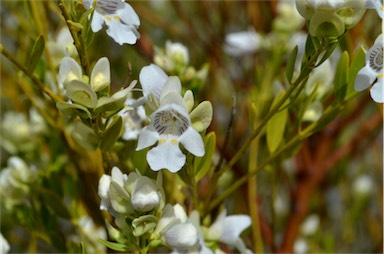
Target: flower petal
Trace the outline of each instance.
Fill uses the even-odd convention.
[[[187,250],[191,248],[198,243],[198,233],[196,228],[190,223],[181,223],[173,226],[165,232],[165,239],[167,244],[171,247],[177,250],[183,251]]]
[[[173,206],[169,204],[166,204],[162,211],[162,216],[159,220],[157,226],[155,230],[155,233],[157,233],[161,234],[168,230],[169,228],[178,223],[180,223],[180,219],[175,216],[175,214]]]
[[[202,138],[198,132],[191,127],[189,127],[180,137],[180,142],[188,151],[196,156],[200,157],[204,155],[205,151],[204,150],[204,143]]]
[[[139,77],[140,82],[142,86],[144,96],[148,96],[151,93],[155,94],[158,99],[160,98],[160,95],[163,88],[168,77],[166,73],[158,66],[154,64],[150,64],[150,65],[143,67],[140,72]]]
[[[140,21],[138,16],[130,4],[126,3],[125,2],[123,10],[117,10],[117,15],[120,17],[123,22],[123,23],[132,25],[139,26],[140,25]]]
[[[185,223],[188,219],[188,217],[183,207],[179,204],[176,204],[173,206],[174,210],[175,216],[180,219],[181,223]]]
[[[158,139],[159,136],[157,132],[152,130],[151,130],[150,126],[147,126],[143,128],[139,136],[138,140],[138,144],[136,150],[137,151],[141,150],[150,146],[154,145]]]
[[[124,43],[131,44],[135,44],[137,40],[138,36],[137,35],[133,30],[136,30],[136,28],[132,26],[121,23],[120,17],[118,16],[114,16],[112,17],[108,17],[108,19],[106,19],[106,23],[108,27],[107,31],[106,31],[109,36],[115,40],[118,44],[123,45]]]
[[[120,187],[124,187],[124,180],[127,180],[127,175],[123,174],[119,168],[115,166],[112,169],[111,173],[112,181],[117,182]]]
[[[382,103],[384,103],[384,79],[382,78],[378,78],[377,82],[372,86],[370,90],[370,94],[372,98],[375,102]]]
[[[142,212],[147,212],[153,209],[154,208],[158,205],[160,201],[160,197],[159,193],[158,193],[155,185],[151,179],[145,176],[141,176],[137,181],[132,191],[131,196],[131,201],[135,210]]]
[[[109,194],[109,189],[111,181],[111,177],[108,175],[104,174],[100,179],[99,181],[98,190],[98,194],[101,199],[100,209],[103,210],[108,210],[109,205],[110,207]]]
[[[157,171],[161,169],[167,169],[171,172],[174,173],[180,170],[185,163],[186,157],[181,151],[178,143],[176,139],[170,140],[160,140],[158,146],[150,150],[147,154],[147,160],[152,170]]]
[[[176,76],[169,76],[164,85],[164,87],[161,93],[160,100],[161,101],[163,97],[167,95],[168,93],[173,92],[179,94],[181,94],[181,84],[180,79]]]
[[[104,57],[98,60],[93,69],[91,75],[90,82],[92,87],[95,92],[102,90],[110,84],[110,64],[108,58]]]
[[[64,85],[64,83],[67,84],[71,81],[74,80],[81,80],[82,76],[82,71],[80,66],[73,58],[69,57],[64,57],[61,62],[60,66],[59,71],[58,81],[62,84]]]
[[[95,33],[102,29],[102,24],[104,23],[104,19],[102,15],[95,11],[93,14],[91,25],[92,31]]]
[[[361,69],[358,73],[355,80],[354,85],[354,89],[357,91],[361,91],[367,89],[374,81],[376,77],[376,73],[367,65]]]
[[[223,233],[220,238],[220,241],[227,244],[232,245],[236,245],[237,241],[238,240],[240,235],[245,229],[251,225],[251,220],[249,216],[245,215],[233,215],[226,217],[224,221],[224,228]]]
[[[226,211],[225,209],[221,211],[216,220],[209,228],[207,234],[207,239],[215,241],[219,240],[220,238],[223,233],[224,227],[224,221],[226,217]]]

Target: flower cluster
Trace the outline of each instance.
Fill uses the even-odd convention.
[[[100,178],[98,192],[101,199],[100,209],[105,210],[115,217],[115,222],[119,230],[110,225],[109,226],[110,235],[119,243],[126,243],[128,237],[132,237],[149,239],[153,247],[161,245],[170,247],[176,253],[188,253],[192,252],[205,253],[213,253],[211,249],[215,250],[219,249],[218,243],[220,242],[237,249],[243,253],[250,253],[241,239],[240,234],[251,225],[250,217],[245,215],[236,215],[226,216],[226,209],[221,212],[214,223],[208,227],[200,225],[200,217],[198,211],[192,211],[189,218],[182,206],[178,204],[173,206],[165,203],[164,191],[162,187],[162,174],[159,173],[156,181],[142,175],[138,172],[133,172],[128,175],[122,173],[119,168],[114,167],[111,172],[111,176],[105,174]]]
[[[13,156],[8,159],[7,167],[1,170],[0,175],[0,185],[1,189],[0,196],[4,203],[5,208],[11,210],[13,206],[24,202],[31,190],[31,185],[36,181],[37,177],[37,172],[35,168],[30,168],[20,157]]]
[[[119,113],[122,109],[128,110],[132,109],[125,104],[132,89],[135,85],[136,81],[131,82],[129,86],[111,95],[109,94],[111,81],[110,72],[110,65],[109,60],[105,57],[98,60],[94,66],[90,76],[83,75],[80,65],[73,59],[69,57],[64,57],[60,64],[58,80],[65,92],[65,96],[68,98],[68,102],[58,102],[56,107],[69,117],[74,117],[79,116],[83,122],[74,121],[70,130],[79,143],[91,148],[101,147],[104,150],[112,149],[115,141],[119,138],[122,131],[122,119]],[[93,130],[87,119],[99,119],[105,127],[103,132]],[[113,134],[113,137],[105,135],[105,133]]]
[[[199,133],[205,130],[210,124],[212,117],[212,106],[210,102],[206,101],[201,103],[193,110],[194,103],[193,92],[187,91],[182,98],[181,93],[181,84],[179,78],[174,76],[169,77],[157,66],[152,64],[143,68],[140,74],[140,80],[143,90],[144,99],[150,116],[150,124],[142,129],[138,139],[137,151],[152,146],[158,141],[158,145],[147,153],[147,160],[152,170],[157,171],[164,168],[172,172],[177,172],[182,168],[186,161],[186,157],[179,148],[179,144],[182,144],[186,150],[196,156],[204,156],[204,145],[203,140]]]
[[[161,184],[161,174],[159,174],[157,182],[155,182],[149,178],[141,175],[138,171],[130,173],[129,175],[123,174],[119,168],[114,167],[111,172],[111,176],[104,174],[100,179],[98,192],[101,199],[100,210],[106,210],[116,217],[143,212],[148,212],[156,208],[161,208],[161,200],[164,200]]]
[[[161,68],[170,75],[178,76],[183,83],[188,83],[190,88],[193,90],[197,90],[201,89],[207,77],[209,66],[206,64],[202,66],[198,71],[192,66],[190,66],[190,61],[189,52],[186,46],[181,43],[177,42],[166,41],[165,48],[155,47],[154,63]]]

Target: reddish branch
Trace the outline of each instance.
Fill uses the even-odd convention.
[[[318,144],[316,147],[310,147],[310,143],[313,139],[305,141],[303,146],[296,158],[298,170],[298,183],[296,188],[292,194],[292,199],[295,202],[292,208],[282,243],[277,252],[284,253],[292,253],[294,243],[298,235],[301,223],[306,217],[311,201],[312,195],[323,180],[327,172],[333,168],[341,159],[358,151],[362,142],[371,133],[381,125],[382,121],[382,114],[376,114],[369,120],[364,123],[351,141],[340,148],[333,149],[332,145],[340,132],[343,131],[344,126],[343,121],[338,121],[331,124],[315,137]]]

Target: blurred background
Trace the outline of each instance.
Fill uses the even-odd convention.
[[[184,43],[189,52],[189,65],[196,71],[205,69],[201,79],[189,79],[189,73],[166,71],[168,75],[180,75],[184,88],[194,90],[195,101],[211,100],[215,116],[209,130],[217,133],[217,161],[221,157],[226,161],[230,160],[246,138],[251,134],[253,124],[263,118],[269,110],[278,91],[288,86],[285,76],[285,67],[290,54],[296,45],[304,45],[306,38],[306,21],[296,12],[293,1],[154,1],[128,1],[140,17],[141,24],[139,30],[141,37],[136,45],[119,47],[104,31],[96,33],[87,50],[92,63],[104,55],[110,59],[113,89],[117,90],[128,82],[137,79],[141,68],[153,62],[156,56],[164,52],[167,41]],[[225,202],[230,214],[239,213],[252,214],[251,203],[257,204],[256,216],[260,223],[248,230],[244,237],[247,247],[255,249],[255,234],[261,234],[264,252],[290,252],[292,247],[295,253],[383,253],[383,107],[370,99],[368,91],[363,91],[347,104],[323,128],[290,151],[286,151],[258,173],[254,179],[240,188]],[[12,245],[12,252],[63,252],[77,249],[68,244],[70,237],[83,236],[65,222],[67,216],[58,211],[62,208],[42,207],[36,209],[38,198],[58,198],[40,193],[53,188],[66,206],[71,206],[71,201],[84,196],[86,192],[63,143],[61,133],[56,131],[44,117],[35,117],[35,103],[55,119],[55,105],[28,95],[36,93],[27,79],[7,60],[1,55],[1,166],[3,170],[10,167],[9,158],[15,155],[23,159],[30,171],[39,171],[40,178],[37,182],[44,191],[36,191],[31,176],[26,175],[26,187],[11,195],[15,201],[1,194],[1,232]],[[40,1],[33,4],[29,1],[2,1],[0,6],[1,20],[1,44],[18,60],[24,63],[37,37],[43,32],[47,42],[58,43],[59,32],[65,25],[56,1]],[[367,10],[362,20],[346,34],[330,59],[329,68],[324,70],[316,82],[332,82],[338,59],[343,51],[348,51],[351,60],[358,48],[368,49],[381,32],[381,20],[374,10]],[[268,153],[265,136],[260,136],[256,153],[247,154],[219,182],[218,193],[247,173],[249,155],[261,163]],[[303,120],[302,104],[308,102],[301,94],[289,109],[289,118],[285,133],[285,142],[296,135],[299,129],[309,125],[311,117]],[[245,31],[251,42],[239,51],[231,47],[231,35]],[[47,85],[53,78],[44,69],[57,70],[58,66],[54,58],[50,67],[41,63],[35,74]],[[331,89],[325,88],[318,105],[324,109],[336,101]],[[200,184],[200,192],[203,197],[210,183],[208,179]],[[256,107],[256,118],[250,119],[250,106],[252,101]],[[257,195],[250,198],[250,188],[255,188]],[[0,182],[3,194],[8,183]],[[58,220],[54,219],[58,212],[62,218]],[[31,213],[38,210],[39,214]]]

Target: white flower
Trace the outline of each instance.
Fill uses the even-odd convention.
[[[16,156],[13,156],[8,159],[7,163],[7,167],[1,170],[0,175],[0,199],[4,202],[6,209],[11,209],[16,204],[22,203],[25,198],[29,195],[32,183],[36,180],[37,176],[37,172],[35,168],[30,167],[20,158]]]
[[[5,254],[9,252],[10,248],[10,246],[8,242],[0,232],[0,254]]]
[[[182,44],[178,42],[176,42],[166,41],[165,50],[165,52],[162,50],[157,49],[154,58],[154,62],[162,68],[163,68],[167,71],[172,72],[176,71],[178,69],[182,69],[186,67],[186,66],[189,62],[189,53],[187,48]]]
[[[136,181],[132,190],[131,197],[131,201],[135,210],[142,212],[147,212],[155,208],[160,202],[161,197],[157,190],[156,186],[155,185],[151,179],[145,176],[141,176]]]
[[[306,241],[302,238],[297,238],[295,242],[293,247],[294,251],[295,254],[307,254],[308,252],[308,245]]]
[[[88,252],[97,253],[106,253],[106,246],[103,244],[99,242],[99,239],[107,240],[107,235],[106,231],[104,227],[96,226],[93,221],[89,216],[84,216],[80,218],[79,217],[78,223],[80,235],[80,240],[78,235],[75,236],[73,240],[76,242],[83,242]]]
[[[199,243],[198,232],[194,225],[190,223],[180,223],[171,227],[165,232],[164,237],[166,244],[172,248],[180,252],[184,252],[187,251],[192,248]]]
[[[168,77],[166,73],[158,66],[154,64],[149,65],[142,68],[139,74],[139,80],[141,84],[144,97],[143,99],[145,103],[146,102],[149,95],[153,94],[158,101],[160,99],[160,95],[163,89]]]
[[[122,173],[118,167],[113,167],[111,172],[111,176],[105,174],[100,178],[99,183],[98,190],[98,194],[101,199],[100,209],[103,210],[111,210],[112,206],[111,207],[110,194],[110,185],[112,181],[116,182],[123,189],[125,184],[128,180],[128,176],[127,175]]]
[[[134,108],[130,107],[130,105],[136,104],[136,100],[129,97],[126,101],[126,108],[122,109],[119,113],[123,120],[124,126],[124,131],[122,135],[122,139],[127,141],[128,140],[135,140],[137,139],[142,128],[142,125],[146,120],[147,119],[144,107],[141,105]]]
[[[370,87],[370,95],[374,101],[380,103],[384,103],[384,85],[383,62],[383,44],[384,42],[382,34],[376,38],[374,45],[370,48],[366,54],[365,59],[366,64],[358,73],[355,80],[354,87],[356,91],[361,91]]]
[[[226,210],[224,209],[219,215],[216,220],[208,229],[206,238],[210,240],[217,240],[230,246],[235,247],[241,252],[246,253],[250,252],[246,247],[244,243],[240,237],[240,234],[247,228],[251,225],[251,218],[247,215],[234,215],[226,216]]]
[[[117,217],[122,214],[124,215],[133,214],[137,211],[142,212],[147,212],[162,205],[161,201],[163,198],[162,181],[162,177],[159,173],[156,183],[148,177],[140,175],[139,171],[133,172],[128,175],[122,173],[118,167],[112,167],[111,176],[105,174],[99,179],[98,194],[101,199],[100,209],[109,211],[113,216]]]
[[[62,58],[66,56],[70,56],[74,57],[78,54],[76,48],[73,43],[73,39],[69,30],[67,26],[63,26],[59,31],[55,39],[51,40],[50,39],[47,43],[48,52],[49,51],[52,58],[53,63],[55,67],[59,65]]]
[[[160,97],[160,107],[154,112],[150,116],[151,121],[150,125],[145,127],[140,134],[136,150],[140,150],[153,145],[158,141],[158,145],[147,153],[147,160],[152,170],[156,171],[165,168],[172,172],[176,172],[180,170],[185,163],[186,157],[181,151],[179,147],[179,142],[190,152],[196,156],[204,156],[204,144],[200,135],[191,125],[191,120],[189,116],[187,107],[183,99],[180,94],[181,90],[181,85],[180,80],[176,77],[169,77],[166,82]]]
[[[168,229],[175,225],[179,223],[181,223],[180,218],[176,217],[174,207],[169,204],[166,204],[162,211],[162,216],[159,220],[158,222],[155,230],[155,234],[163,235]]]
[[[371,177],[367,175],[362,175],[355,179],[352,186],[353,192],[356,194],[354,195],[368,196],[373,190],[374,183]]]
[[[320,219],[318,215],[317,214],[313,214],[309,216],[308,216],[302,224],[300,229],[303,234],[307,236],[311,236],[312,235],[316,232],[318,228],[320,223]]]
[[[93,17],[91,25],[92,31],[96,33],[101,29],[104,21],[108,27],[107,32],[108,35],[115,40],[118,44],[122,45],[125,43],[130,44],[134,44],[140,36],[139,32],[137,30],[140,24],[140,21],[138,16],[131,6],[123,0],[96,0],[95,10],[93,14]],[[93,2],[93,0],[83,0],[85,9],[91,9]]]
[[[228,55],[235,56],[240,56],[250,54],[254,52],[259,48],[260,48],[261,41],[261,37],[257,32],[253,31],[241,31],[243,32],[239,32],[231,33],[226,35],[225,40],[224,50]]]
[[[105,57],[101,57],[96,63],[92,71],[90,79],[90,84],[93,90],[97,92],[102,90],[110,85],[110,67],[109,60]],[[58,79],[59,83],[65,87],[73,80],[82,80],[82,70],[79,64],[72,58],[68,57],[64,57],[61,62],[59,70],[59,74]]]
[[[381,18],[382,20],[384,17],[384,5],[382,0],[367,0],[366,3],[366,7],[370,9],[374,9],[376,10],[378,14]]]

